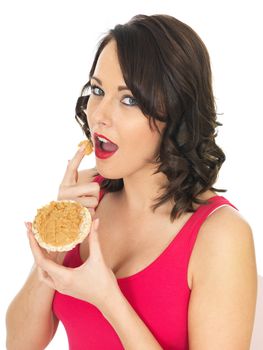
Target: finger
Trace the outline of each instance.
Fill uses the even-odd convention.
[[[42,254],[42,256],[47,257],[52,260],[57,262],[60,265],[62,265],[65,257],[67,253],[66,251],[61,252],[53,251],[49,251],[39,246],[38,242],[36,240],[33,232],[32,231],[32,223],[30,222],[24,222],[25,225],[27,229],[28,239],[29,237],[30,242],[34,245],[31,250],[34,249],[39,249]],[[30,241],[31,237],[33,237],[33,243],[31,240]],[[31,233],[30,237],[29,234],[29,233]]]
[[[32,223],[31,222],[27,222],[25,221],[24,223],[27,229],[27,230],[31,230],[32,228]]]
[[[77,175],[77,171],[80,164],[85,155],[85,145],[82,145],[78,150],[73,157],[68,163],[67,168],[62,181],[61,185],[71,185],[76,183]]]
[[[28,236],[30,245],[34,258],[35,261],[38,267],[42,268],[43,270],[47,272],[52,271],[52,268],[62,267],[51,260],[45,257],[45,256],[42,251],[31,230],[28,230]]]
[[[30,245],[31,250],[35,261],[35,256],[34,254],[39,251],[39,253],[37,254],[44,256],[46,255],[46,250],[40,247],[37,241],[36,240],[34,235],[32,231],[32,223],[30,222],[25,222],[25,224],[27,228],[27,233]]]
[[[36,242],[35,236],[32,230],[32,222],[27,222],[26,224],[25,222],[27,229],[27,233],[29,240],[31,250],[34,249],[34,251],[38,251],[42,254],[40,255],[46,256],[48,253],[48,251],[40,246],[37,241]],[[50,253],[54,253],[56,252],[52,252]],[[33,254],[33,251],[32,252]]]
[[[60,284],[68,279],[69,269],[56,263],[53,261],[47,258],[42,254],[41,250],[37,249],[37,248],[32,241],[35,238],[30,237],[31,242],[32,246],[32,250],[36,264],[43,272],[41,275],[43,281],[50,286],[50,287],[55,289],[55,284]],[[30,233],[29,236],[33,236]]]
[[[99,218],[96,218],[93,222],[93,228],[94,232],[96,232],[97,233],[99,225]]]
[[[77,201],[87,208],[91,208],[95,209],[98,205],[98,201],[97,198],[93,197],[81,196],[83,197],[80,197],[76,198],[76,202]]]
[[[38,265],[38,261],[45,257],[38,243],[37,242],[31,229],[29,228],[27,232],[30,246],[34,259],[37,265]]]
[[[95,213],[95,211],[97,207],[97,205],[93,206],[90,206],[89,202],[86,201],[84,197],[83,198],[79,198],[73,199],[75,201],[81,204],[81,205],[89,210],[91,214]]]
[[[88,208],[89,211],[91,215],[92,220],[95,214],[95,210],[92,208]]]
[[[92,222],[91,230],[89,236],[90,255],[91,256],[99,258],[102,257],[101,249],[100,247],[100,243],[98,237],[99,217]]]
[[[85,183],[90,182],[92,181],[94,177],[98,175],[98,171],[97,171],[96,167],[93,168],[81,170],[78,173],[80,181]]]
[[[94,197],[98,200],[99,199],[100,185],[96,182],[91,182],[85,184],[70,186],[65,186],[63,189],[63,194],[62,198],[68,199],[71,198],[82,197],[80,196]]]

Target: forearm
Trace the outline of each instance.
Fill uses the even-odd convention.
[[[53,299],[54,291],[39,281],[37,274],[37,270],[33,268],[24,286],[23,287],[11,303],[6,314],[7,340],[7,350],[39,349],[43,349],[48,343],[52,337],[54,330],[54,322],[51,307]]]
[[[162,348],[158,342],[142,320],[140,318],[133,308],[121,292],[121,291],[115,293],[110,299],[107,306],[104,307],[102,312],[104,316],[112,326],[115,330],[119,337],[125,350],[161,350]]]

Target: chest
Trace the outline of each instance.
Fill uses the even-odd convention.
[[[181,218],[172,223],[167,215],[134,215],[131,213],[126,213],[124,209],[119,207],[107,194],[97,208],[95,218],[100,217],[100,224],[98,232],[101,249],[106,263],[112,270],[118,278],[129,276],[134,274],[142,270],[149,265],[162,254],[184,225],[192,214],[186,214]],[[80,253],[82,260],[86,260],[89,254],[89,249],[86,239],[80,246]]]

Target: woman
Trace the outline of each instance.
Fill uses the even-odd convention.
[[[225,157],[223,151],[215,143],[217,122],[212,88],[209,56],[205,46],[196,33],[187,25],[170,16],[162,15],[147,16],[137,15],[124,25],[118,25],[101,40],[91,69],[88,83],[84,87],[76,107],[76,118],[95,147],[96,168],[82,171],[77,171],[85,152],[81,148],[69,163],[59,190],[58,199],[75,199],[89,208],[93,216],[92,228],[86,240],[64,256],[60,254],[47,255],[37,244],[31,232],[31,223],[27,223],[29,241],[36,264],[24,286],[11,304],[7,313],[8,349],[43,349],[54,336],[60,319],[67,330],[70,349],[135,349],[248,350],[253,326],[256,297],[256,268],[252,233],[248,224],[233,205],[213,187]]]

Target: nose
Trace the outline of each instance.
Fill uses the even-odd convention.
[[[89,101],[87,108],[88,117],[91,121],[94,127],[97,124],[107,126],[111,126],[113,122],[113,117],[116,112],[114,106],[114,104],[113,99],[110,98],[104,97],[98,101]]]

